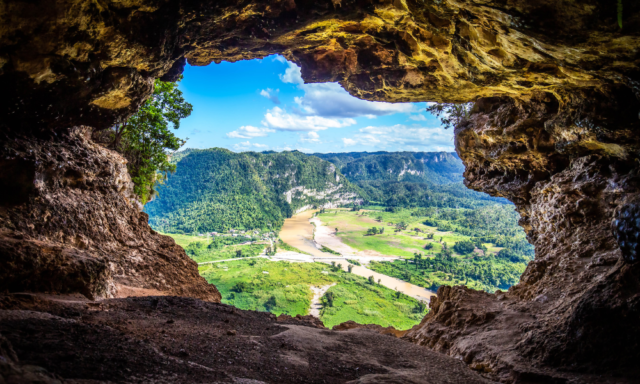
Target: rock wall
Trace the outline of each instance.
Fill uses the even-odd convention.
[[[90,141],[91,128],[75,127],[66,132],[43,137],[18,137],[5,141],[1,152],[0,189],[6,193],[0,204],[0,291],[26,291],[68,293],[79,292],[90,298],[169,294],[194,297],[210,301],[220,301],[220,295],[215,288],[198,275],[197,266],[171,238],[157,234],[147,224],[147,217],[133,193],[125,161],[121,156]]]
[[[519,283],[507,292],[490,295],[460,287],[444,287],[439,290],[431,312],[407,337],[413,341],[464,359],[471,366],[507,381],[519,376],[562,377],[558,372],[549,373],[545,366],[576,372],[622,372],[637,376],[637,347],[640,340],[640,265],[633,263],[638,233],[636,200],[640,194],[637,125],[640,102],[632,95],[614,88],[577,100],[559,100],[549,94],[539,94],[526,101],[500,98],[481,99],[477,102],[471,119],[456,129],[456,147],[466,166],[465,178],[468,187],[506,197],[515,202],[530,242],[536,246],[536,258],[528,266]],[[596,102],[605,102],[609,108],[592,108]]]
[[[640,3],[623,0],[621,13],[614,2],[601,0],[531,1],[463,0],[356,0],[196,1],[132,0],[126,1],[0,0],[0,84],[5,102],[0,104],[0,132],[4,150],[1,169],[3,187],[2,220],[4,273],[7,289],[79,290],[90,296],[112,295],[118,282],[183,294],[202,292],[215,301],[216,293],[197,279],[181,280],[183,272],[195,276],[195,268],[173,244],[151,232],[120,186],[117,155],[104,153],[68,129],[82,124],[100,130],[126,117],[150,94],[153,78],[175,79],[187,61],[194,65],[254,58],[279,53],[300,65],[306,82],[339,81],[349,93],[368,100],[477,102],[471,119],[456,129],[456,147],[465,164],[468,186],[513,200],[523,217],[522,223],[538,253],[518,284],[508,292],[488,295],[461,287],[442,288],[429,316],[406,337],[415,342],[461,358],[471,366],[498,380],[527,382],[566,381],[570,370],[633,376],[639,341],[637,242],[639,118]],[[63,153],[79,151],[66,166]],[[111,219],[113,232],[101,229]]]

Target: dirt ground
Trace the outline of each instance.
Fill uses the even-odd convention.
[[[484,379],[461,362],[391,336],[360,328],[341,331],[328,330],[310,317],[296,319],[285,316],[277,318],[273,314],[239,310],[231,306],[178,297],[139,297],[91,302],[78,297],[42,296],[21,294],[0,296],[0,334],[8,340],[20,363],[12,362],[15,367],[34,365],[47,369],[48,375],[61,380],[50,382],[85,383],[111,382],[124,383],[378,383],[487,383]],[[9,381],[4,382],[34,382],[45,383],[50,381]],[[10,352],[1,361],[12,360]],[[0,363],[0,380],[4,373]]]

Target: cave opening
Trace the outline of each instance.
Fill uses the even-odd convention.
[[[164,381],[170,373],[172,382],[220,381],[297,383],[342,382],[552,382],[617,383],[638,381],[638,346],[640,342],[640,265],[637,261],[640,201],[638,93],[640,3],[625,0],[547,1],[284,0],[266,1],[4,1],[0,0],[0,86],[4,102],[0,104],[0,187],[0,309],[0,382],[37,376],[96,381]],[[469,188],[513,201],[535,253],[517,284],[492,294],[463,284],[440,286],[426,316],[406,333],[347,322],[330,331],[308,318],[281,318],[260,311],[243,311],[221,303],[222,293],[199,274],[197,265],[176,242],[152,229],[142,206],[128,159],[92,139],[92,132],[109,129],[135,113],[153,93],[154,80],[175,81],[189,64],[200,66],[266,57],[277,53],[300,66],[302,77],[310,83],[335,82],[360,99],[381,102],[477,102],[473,114],[453,131],[455,148],[464,166],[464,181]],[[329,228],[337,238],[347,237],[350,222],[368,220],[354,239],[365,243],[397,232],[385,219],[402,213],[381,210],[382,222],[360,210],[345,211],[345,219]],[[289,199],[308,198],[309,186],[271,201],[264,188],[257,203],[238,198],[209,208],[225,213],[223,206],[255,207],[247,217],[258,221],[264,209],[272,215],[270,221],[284,221]],[[274,127],[261,125],[266,107],[253,125],[232,127],[236,136],[280,135]],[[235,283],[218,285],[239,300],[257,285]],[[272,308],[297,293],[290,283],[281,296],[265,295],[263,303]],[[291,136],[309,143],[327,139],[329,129]],[[251,92],[273,110],[274,94],[265,87]],[[321,288],[330,285],[331,263],[316,272]],[[256,261],[256,283],[267,282],[274,274]],[[335,167],[321,167],[334,183],[349,178]],[[249,177],[237,178],[229,172],[225,184],[246,188]],[[151,205],[171,197],[171,177]],[[364,297],[343,294],[332,297],[357,306]],[[237,137],[229,144],[272,145],[258,140]],[[412,276],[422,270],[407,262],[400,270]],[[240,171],[257,162],[257,154],[237,164]],[[449,223],[439,206],[434,228]],[[412,129],[407,125],[384,139],[389,142]],[[315,218],[327,222],[337,209],[326,209]],[[360,308],[363,314],[377,318],[382,309]],[[394,309],[415,313],[407,301]],[[186,252],[210,247],[199,242]],[[327,341],[319,349],[307,340]],[[351,144],[365,137],[346,137]]]
[[[193,111],[173,132],[186,144],[169,156],[177,167],[158,188],[158,195],[144,206],[152,228],[175,239],[199,265],[201,275],[220,290],[223,302],[241,308],[295,316],[309,313],[322,319],[330,327],[346,320],[407,329],[421,321],[430,300],[440,286],[462,286],[487,292],[506,291],[517,282],[536,253],[518,222],[521,218],[510,201],[467,189],[463,182],[464,166],[454,150],[453,129],[446,129],[440,119],[426,109],[435,103],[392,103],[365,101],[351,96],[337,83],[304,83],[299,66],[277,54],[265,58],[204,66],[186,66],[179,87],[186,101],[193,105]],[[352,282],[319,278],[318,273],[339,276],[341,270],[368,282],[396,311],[367,308]],[[307,284],[315,294],[307,306],[286,297],[302,293],[282,288]],[[324,262],[320,271],[303,265],[279,267],[278,262]],[[486,100],[474,109],[487,114],[501,100]],[[306,272],[297,281],[285,272],[298,268]],[[263,264],[259,256],[271,261]]]

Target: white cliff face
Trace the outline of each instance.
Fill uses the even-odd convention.
[[[316,206],[324,208],[334,208],[348,204],[361,204],[364,200],[359,198],[356,193],[350,192],[344,192],[340,190],[344,187],[342,184],[335,185],[331,183],[327,183],[325,189],[320,190],[312,189],[308,189],[302,186],[295,187],[283,193],[288,204],[302,203],[305,204],[294,212],[298,213]]]
[[[403,161],[403,168],[399,173],[399,179],[406,173],[413,175],[421,175],[424,173],[421,171],[419,171],[415,169],[411,169],[408,167],[412,164],[411,162],[407,163],[404,163]]]

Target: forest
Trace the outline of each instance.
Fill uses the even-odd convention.
[[[231,229],[249,229],[276,230],[280,228],[285,218],[289,217],[297,210],[306,206],[311,207],[334,202],[352,203],[358,201],[359,189],[342,176],[333,164],[316,157],[304,155],[300,152],[262,153],[248,152],[236,153],[220,148],[177,152],[172,160],[176,165],[176,172],[167,176],[167,180],[156,188],[158,196],[145,206],[145,212],[149,214],[149,224],[160,232],[190,234],[216,231],[221,232]]]

